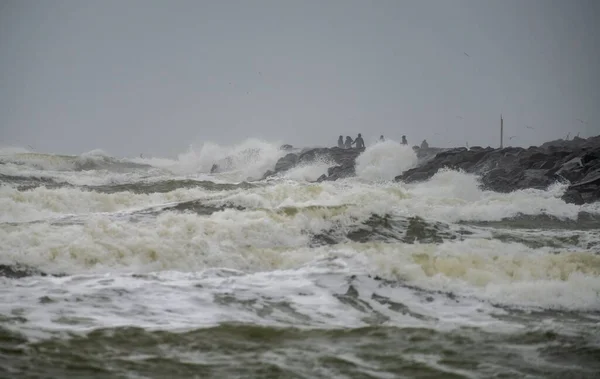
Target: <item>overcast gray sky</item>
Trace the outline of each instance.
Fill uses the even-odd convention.
[[[579,133],[583,136],[600,134],[600,0],[467,0],[363,1],[341,0],[253,1],[57,0],[50,1],[0,0],[0,145],[32,146],[40,152],[79,153],[100,148],[117,155],[157,154],[172,155],[208,140],[227,145],[252,137],[299,145],[334,145],[339,134],[355,136],[359,131],[369,140],[382,134],[395,139],[406,133],[411,145],[427,138],[431,145],[497,145],[500,113],[504,113],[506,137],[514,145],[528,145]]]

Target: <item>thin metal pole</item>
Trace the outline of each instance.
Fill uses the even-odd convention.
[[[503,118],[501,114],[501,120],[500,125],[501,123],[500,134],[500,147],[502,150],[503,146]]]

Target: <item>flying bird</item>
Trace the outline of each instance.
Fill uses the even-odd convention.
[[[464,51],[464,55],[465,55],[470,58],[470,55],[465,52]]]
[[[529,129],[535,130],[535,128],[527,125],[525,127]]]
[[[588,122],[585,121],[580,119],[575,119],[578,121],[583,124],[587,124]]]
[[[511,136],[510,135],[509,140],[513,140],[511,139],[518,137],[516,136]]]
[[[461,119],[461,120],[464,119],[462,116],[456,116],[456,118]]]

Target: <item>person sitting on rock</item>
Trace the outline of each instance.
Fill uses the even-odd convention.
[[[346,149],[350,149],[352,147],[353,141],[351,137],[349,136],[347,136],[345,142],[345,147]]]
[[[429,146],[426,140],[422,140],[424,141],[422,142],[420,148],[423,149],[428,149],[429,147]]]
[[[407,145],[408,143],[405,135],[403,135],[402,138],[402,145]]]
[[[343,137],[341,134],[338,139],[338,142],[337,143],[339,148],[344,148],[344,142]]]
[[[356,144],[356,148],[364,148],[365,146],[364,141],[360,133],[359,133],[357,137],[354,141],[353,144]]]

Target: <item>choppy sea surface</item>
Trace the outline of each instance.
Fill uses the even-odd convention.
[[[600,378],[600,204],[571,205],[559,199],[566,187],[557,183],[546,191],[527,190],[504,194],[482,191],[475,176],[455,171],[442,171],[426,182],[414,184],[394,183],[393,177],[418,163],[412,150],[390,141],[368,147],[357,161],[357,177],[335,182],[313,183],[331,164],[324,161],[296,168],[278,177],[259,180],[285,152],[266,142],[250,140],[232,148],[209,145],[182,154],[176,159],[113,157],[99,150],[76,156],[36,153],[18,149],[0,149],[0,378],[532,378]],[[219,162],[222,173],[208,174],[214,162]]]

